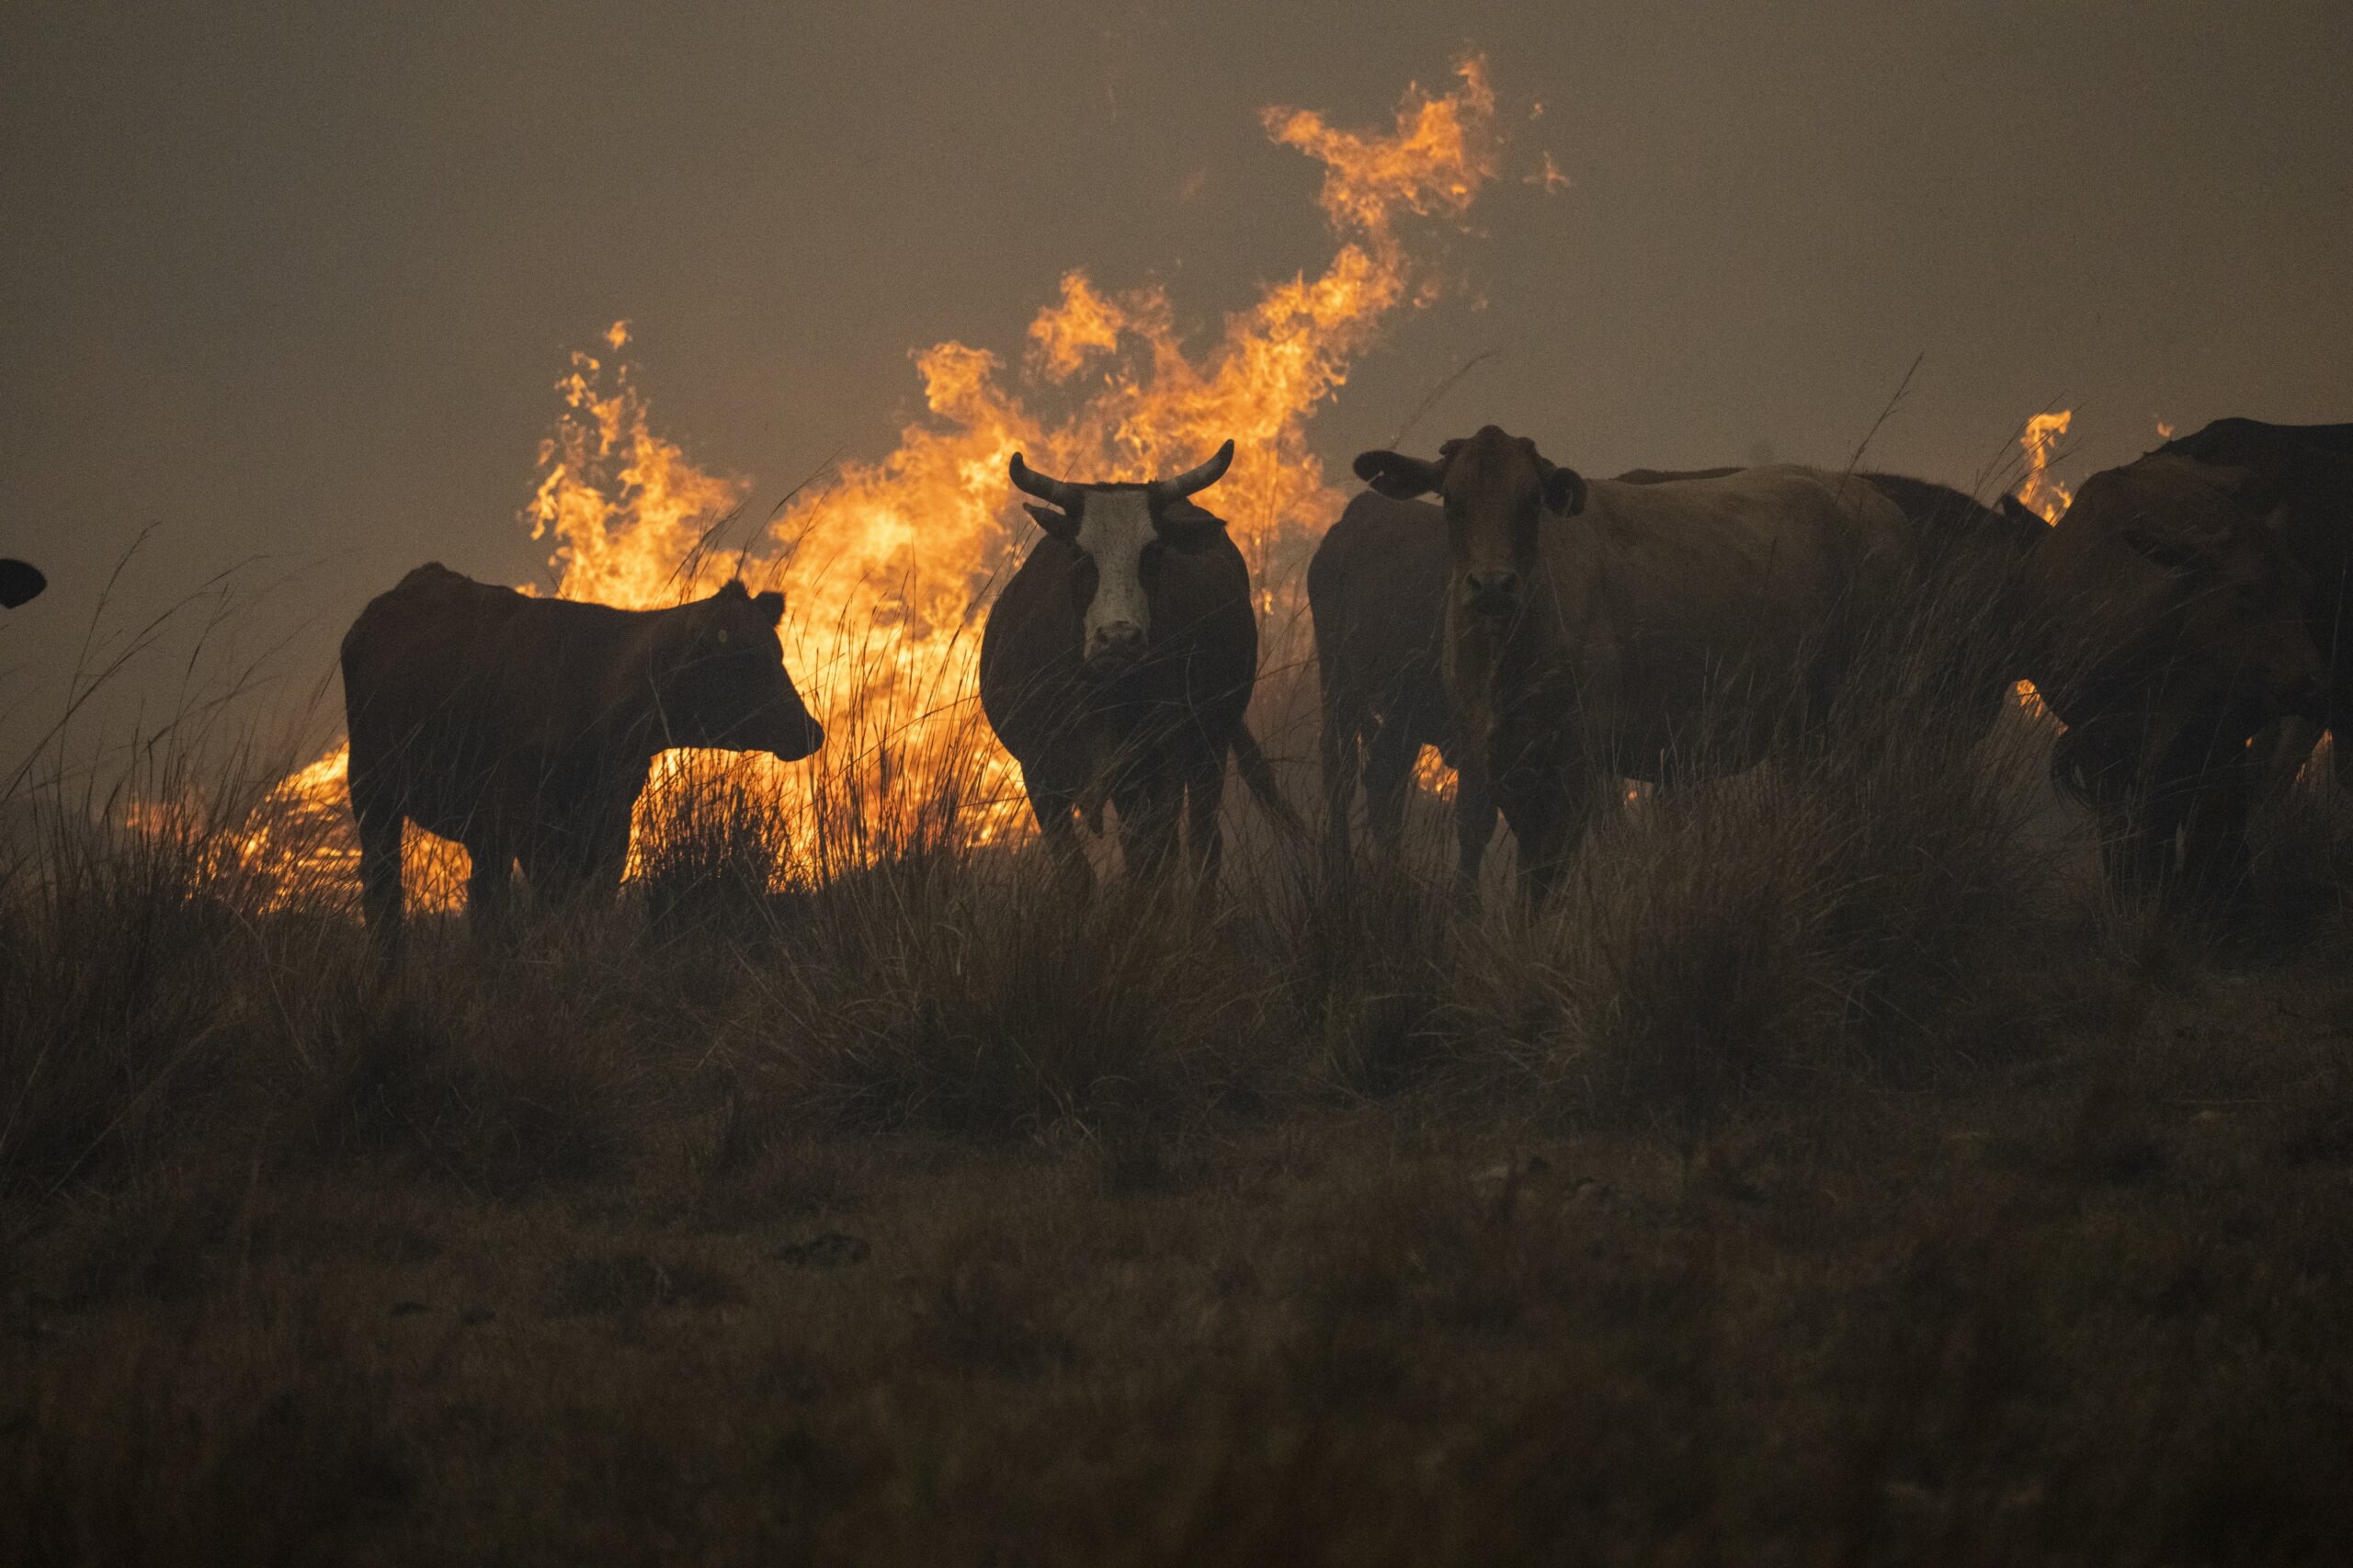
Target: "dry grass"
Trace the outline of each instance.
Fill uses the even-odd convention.
[[[1124,882],[1074,906],[1026,851],[952,852],[952,834],[835,823],[833,845],[892,844],[870,862],[779,840],[774,803],[718,776],[682,784],[638,878],[609,917],[548,920],[506,951],[425,919],[404,974],[386,980],[326,888],[308,901],[222,880],[211,829],[131,835],[59,808],[0,898],[0,1559],[14,1562],[699,1559],[851,1562],[2323,1561],[2347,1537],[2353,1409],[2342,1309],[2353,1284],[2353,990],[2333,873],[2345,817],[2319,794],[2266,820],[2261,862],[2302,922],[2231,947],[2100,902],[2080,823],[2052,812],[2029,723],[1965,746],[1920,716],[1941,699],[1920,675],[1807,758],[1647,801],[1596,836],[1556,910],[1455,909],[1438,845],[1333,897],[1293,849],[1248,831],[1218,912]]]

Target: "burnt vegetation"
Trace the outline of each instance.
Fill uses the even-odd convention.
[[[1456,900],[1449,815],[1416,791],[1397,857],[1361,845],[1347,887],[1233,791],[1222,896],[1115,877],[1082,903],[1036,847],[957,849],[951,800],[919,824],[863,822],[855,765],[820,752],[801,815],[713,760],[654,784],[653,841],[613,910],[544,917],[506,942],[425,915],[388,975],[335,886],[263,886],[226,873],[237,814],[140,832],[55,790],[21,790],[0,912],[0,1558],[11,1562],[661,1559],[724,1540],[730,1555],[832,1562],[2100,1561],[2321,1560],[2353,1534],[2344,1304],[2353,1288],[2353,936],[2344,901],[2353,824],[2314,778],[2258,814],[2250,916],[2222,932],[2108,893],[2089,822],[2048,790],[2049,725],[2011,706],[1992,728],[1951,722],[2013,629],[1975,602],[1906,614],[1822,744],[1725,779],[1644,795],[1591,833],[1549,908],[1523,913],[1499,839],[1477,908]],[[1314,800],[1312,672],[1273,666],[1254,711],[1291,800]]]

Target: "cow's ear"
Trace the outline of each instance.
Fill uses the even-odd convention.
[[[1076,518],[1066,513],[1053,507],[1026,503],[1024,507],[1046,533],[1065,543],[1074,542],[1079,525]]]
[[[2041,527],[2047,526],[2044,518],[2029,507],[2014,494],[2006,492],[1998,498],[1997,506],[2003,516],[2016,522]]]
[[[780,591],[769,590],[752,597],[752,605],[772,629],[779,623],[785,608],[783,596]]]
[[[1356,475],[1378,493],[1393,499],[1413,499],[1438,488],[1443,478],[1443,463],[1416,460],[1393,451],[1371,450],[1360,453],[1352,465]]]
[[[1576,471],[1563,466],[1554,466],[1544,476],[1542,482],[1542,500],[1545,506],[1556,515],[1563,517],[1574,517],[1584,509],[1589,494],[1586,483]]]
[[[31,564],[17,559],[0,559],[0,607],[14,608],[39,596],[47,585],[45,576]]]

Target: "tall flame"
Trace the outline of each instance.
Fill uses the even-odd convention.
[[[1198,356],[1186,348],[1170,300],[1157,285],[1108,292],[1074,268],[1032,322],[1017,368],[987,350],[945,341],[915,356],[929,416],[904,426],[897,449],[877,460],[843,462],[828,486],[791,501],[754,539],[725,539],[748,486],[705,472],[655,429],[626,361],[627,323],[606,334],[609,355],[576,354],[558,388],[565,405],[539,456],[540,479],[525,516],[547,540],[557,596],[648,608],[711,592],[747,561],[781,579],[790,608],[780,631],[789,666],[830,737],[813,766],[744,760],[781,800],[797,856],[870,858],[892,846],[945,795],[959,842],[986,842],[1023,829],[1017,770],[979,722],[975,694],[980,619],[990,591],[1029,541],[1005,473],[1016,449],[1041,470],[1086,480],[1140,479],[1193,464],[1230,437],[1238,449],[1233,469],[1209,499],[1260,574],[1297,559],[1345,503],[1306,443],[1305,423],[1346,381],[1352,361],[1400,306],[1427,304],[1438,293],[1398,231],[1405,216],[1459,220],[1499,167],[1495,99],[1483,60],[1460,64],[1452,91],[1433,95],[1410,85],[1390,132],[1336,130],[1313,110],[1272,107],[1261,117],[1269,138],[1321,161],[1325,174],[1317,198],[1338,244],[1322,270],[1270,284]],[[330,754],[272,792],[279,807],[341,796],[342,758]],[[431,859],[451,892],[449,852],[412,846],[413,869]],[[347,845],[306,850],[337,871],[348,867]],[[697,767],[685,753],[669,753],[667,771]]]
[[[2034,415],[2027,423],[2019,440],[2029,469],[2016,493],[2018,499],[2049,523],[2055,524],[2072,502],[2072,492],[2048,473],[2059,439],[2066,434],[2072,421],[2072,410]]]
[[[2019,437],[2028,472],[2015,493],[2018,500],[2050,524],[2055,526],[2072,503],[2072,491],[2048,473],[2060,438],[2068,431],[2072,419],[2072,410],[2040,413],[2029,418]],[[2051,712],[2029,680],[2019,680],[2014,688],[2020,703],[2030,715],[2040,717]]]

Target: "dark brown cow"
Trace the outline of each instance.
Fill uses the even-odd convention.
[[[1656,782],[1742,767],[1824,713],[1848,675],[1857,608],[1882,603],[1901,581],[1909,550],[1904,513],[1863,480],[1791,467],[1760,468],[1710,480],[1645,485],[1587,480],[1542,458],[1532,443],[1489,426],[1470,438],[1446,443],[1435,462],[1370,451],[1356,461],[1358,475],[1396,499],[1437,492],[1443,502],[1450,550],[1444,678],[1467,732],[1483,738],[1491,788],[1519,844],[1523,887],[1531,903],[1543,899],[1620,775]]]
[[[30,563],[12,558],[0,558],[0,608],[14,608],[30,601],[45,589],[47,582],[43,574]]]
[[[2036,552],[2031,579],[2052,639],[2034,676],[2039,690],[2068,729],[2052,752],[2053,779],[2100,813],[2111,877],[2126,892],[2162,889],[2181,879],[2201,903],[2231,898],[2244,886],[2250,737],[2285,713],[2328,722],[2339,680],[2325,653],[2341,613],[2343,587],[2324,576],[2332,560],[2344,562],[2343,504],[2313,479],[2346,464],[2324,453],[2307,463],[2249,462],[2246,449],[2193,437],[2090,478]]]
[[[1321,711],[1319,752],[1324,793],[1326,857],[1333,874],[1345,877],[1352,858],[1350,815],[1360,775],[1366,801],[1368,833],[1381,850],[1396,854],[1412,769],[1424,745],[1435,746],[1457,776],[1455,808],[1459,881],[1465,892],[1473,887],[1497,814],[1474,748],[1463,744],[1441,674],[1448,547],[1443,513],[1429,504],[1366,493],[1352,499],[1321,541],[1308,566],[1307,589],[1317,653]]]
[[[2305,616],[2313,642],[2332,667],[2325,705],[2257,741],[2270,772],[2291,781],[2317,738],[2317,730],[2353,722],[2353,424],[2287,426],[2231,416],[2157,448],[2157,454],[2190,459],[2213,471],[2248,509],[2281,517],[2285,544],[2310,579]],[[2353,790],[2353,767],[2336,770],[2341,785]]]
[[[1008,465],[1015,486],[1049,505],[1027,507],[1045,531],[1000,595],[984,629],[980,658],[980,698],[993,729],[1021,767],[1026,790],[1045,843],[1073,885],[1092,885],[1075,821],[1097,822],[1105,800],[1118,812],[1123,854],[1131,870],[1157,876],[1172,866],[1182,831],[1202,894],[1213,889],[1222,855],[1219,816],[1228,751],[1235,753],[1245,781],[1278,815],[1289,816],[1244,721],[1256,673],[1257,631],[1246,564],[1220,519],[1188,499],[1223,475],[1234,451],[1231,440],[1198,469],[1147,483],[1076,483],[1035,473],[1017,453]]]
[[[341,644],[350,752],[349,787],[361,845],[361,871],[368,920],[388,947],[396,942],[403,917],[401,844],[404,821],[465,845],[472,860],[468,910],[478,926],[494,924],[506,905],[516,862],[543,899],[609,900],[625,866],[632,811],[656,754],[678,745],[768,751],[787,762],[810,756],[824,740],[784,668],[775,631],[784,606],[779,593],[750,594],[735,581],[703,600],[653,612],[536,597],[472,581],[435,562],[419,568],[366,607]]]

